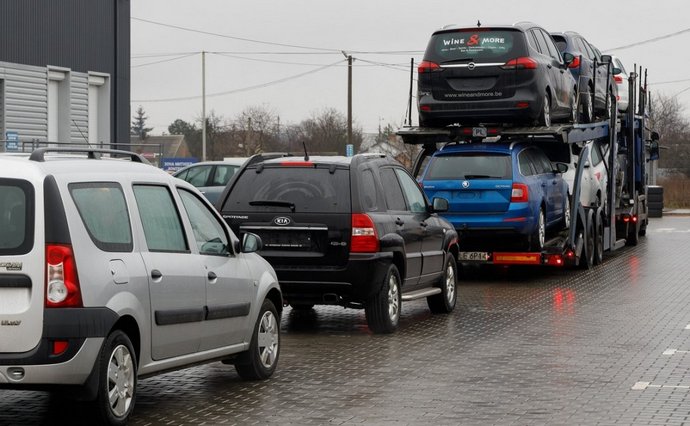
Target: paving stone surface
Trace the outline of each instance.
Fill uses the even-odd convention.
[[[637,247],[627,247],[606,257],[604,265],[587,271],[534,268],[465,268],[460,286],[458,307],[451,315],[430,315],[424,300],[404,303],[399,331],[392,335],[372,335],[367,328],[363,311],[321,306],[307,313],[285,309],[282,325],[282,350],[277,372],[268,382],[242,382],[232,367],[214,363],[170,373],[141,381],[132,425],[242,425],[261,424],[328,425],[585,424],[690,424],[690,327],[690,255],[690,217],[673,216],[652,220],[647,235]],[[0,424],[86,424],[80,407],[42,393],[0,390]]]

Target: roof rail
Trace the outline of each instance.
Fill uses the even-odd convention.
[[[289,153],[275,152],[270,153],[261,153],[253,155],[246,161],[245,166],[249,166],[258,163],[268,160],[278,158],[289,157],[293,157],[294,155]]]
[[[28,160],[39,162],[45,162],[45,153],[86,153],[88,159],[100,159],[100,154],[113,154],[121,156],[130,156],[131,161],[145,164],[149,164],[151,163],[139,154],[132,152],[120,150],[93,148],[71,148],[49,147],[44,148],[39,148],[33,151]]]

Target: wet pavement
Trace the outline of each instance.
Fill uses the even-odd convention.
[[[424,300],[403,304],[400,329],[394,335],[373,335],[368,331],[363,311],[321,306],[308,313],[284,309],[282,350],[277,373],[266,382],[242,382],[232,367],[216,363],[174,372],[141,381],[132,425],[231,424],[265,424],[401,425],[434,424],[690,424],[690,217],[667,216],[652,220],[646,237],[637,245],[606,256],[604,265],[587,271],[538,268],[467,268],[459,285],[459,304],[451,315],[430,315]],[[39,392],[0,391],[0,424],[79,424],[83,420],[78,408]]]

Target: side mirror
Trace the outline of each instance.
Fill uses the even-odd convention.
[[[650,149],[650,160],[658,160],[659,158],[659,145],[658,141],[654,140],[651,142]]]
[[[612,74],[614,75],[618,75],[622,73],[622,69],[618,68],[619,67],[614,67],[612,70]]]
[[[558,162],[554,165],[556,166],[556,170],[555,171],[562,174],[567,172],[568,170],[568,165],[564,163]]]
[[[243,235],[242,240],[242,253],[251,253],[259,251],[263,248],[262,240],[258,235],[248,232]]]
[[[575,59],[575,57],[573,54],[566,52],[563,53],[563,58],[565,63],[567,66],[571,64]]]
[[[604,63],[609,63],[613,62],[612,60],[612,56],[610,55],[601,55],[601,62]]]
[[[447,212],[449,208],[449,204],[447,199],[438,197],[434,197],[432,201],[432,208],[433,212]]]
[[[654,131],[652,131],[651,136],[651,141],[658,141],[660,138],[660,136],[658,132]],[[658,149],[658,145],[657,143],[657,147]]]

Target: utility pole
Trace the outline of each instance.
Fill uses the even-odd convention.
[[[205,78],[205,51],[202,51],[202,113],[202,161],[206,161],[206,101]]]
[[[352,81],[352,71],[353,59],[351,55],[347,55],[346,51],[342,51],[343,55],[347,58],[348,62],[348,107],[347,118],[348,122],[347,137],[347,144],[352,144]]]

